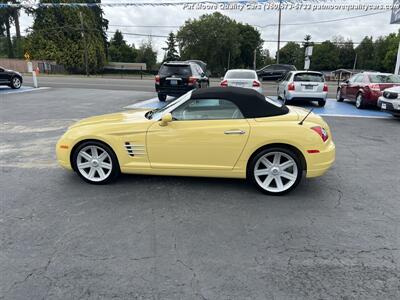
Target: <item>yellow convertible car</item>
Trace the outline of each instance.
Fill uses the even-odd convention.
[[[82,120],[71,126],[58,142],[56,148],[58,161],[63,167],[73,170],[85,181],[95,184],[103,184],[114,180],[120,173],[160,175],[241,178],[251,180],[263,193],[281,195],[295,188],[303,176],[310,178],[323,175],[333,163],[335,158],[335,147],[329,127],[322,118],[304,109],[286,106],[265,97],[255,91],[248,89],[230,87],[224,88],[218,87],[193,91],[186,94],[160,109],[151,110],[147,109],[129,111],[93,117]]]

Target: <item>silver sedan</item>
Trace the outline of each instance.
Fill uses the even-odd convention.
[[[246,88],[253,89],[263,95],[263,91],[261,83],[258,79],[257,73],[253,70],[243,69],[231,69],[233,70],[228,70],[221,82],[219,86],[225,87],[230,86]]]
[[[290,102],[298,100],[307,101],[317,101],[319,106],[325,106],[328,92],[328,86],[325,81],[324,75],[322,73],[313,71],[291,71],[280,81],[277,90],[278,98],[286,102]]]

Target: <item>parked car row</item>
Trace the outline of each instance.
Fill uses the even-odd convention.
[[[400,86],[400,76],[398,75],[388,73],[368,72],[364,72],[355,75],[341,84],[337,90],[337,101],[341,102],[346,99],[355,102],[356,107],[360,109],[369,105],[373,106],[377,106],[379,97],[383,95],[384,90],[396,86]]]

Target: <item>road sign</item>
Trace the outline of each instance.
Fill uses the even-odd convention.
[[[304,71],[305,70],[309,70],[310,68],[310,58],[307,56],[305,59]]]
[[[400,0],[394,0],[393,4],[393,8],[391,20],[391,24],[400,24]]]
[[[24,54],[25,60],[29,61],[30,59],[30,54],[27,52]]]
[[[313,46],[308,46],[305,50],[305,56],[312,56],[313,52]]]

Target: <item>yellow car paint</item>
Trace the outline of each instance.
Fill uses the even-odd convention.
[[[254,153],[260,148],[274,144],[285,144],[297,149],[304,159],[306,165],[307,177],[314,177],[323,175],[335,161],[335,147],[329,127],[323,119],[312,113],[302,125],[297,124],[309,112],[300,108],[288,106],[290,111],[284,115],[264,118],[250,119],[210,120],[186,121],[173,121],[164,126],[160,126],[160,120],[150,120],[145,117],[146,110],[137,110],[91,117],[80,121],[71,126],[58,142],[56,148],[57,159],[60,165],[71,170],[71,155],[74,149],[80,142],[88,140],[98,140],[110,146],[117,156],[121,173],[181,176],[221,177],[232,178],[246,178],[247,164]],[[329,139],[324,143],[320,136],[310,128],[319,125],[328,131]],[[134,156],[130,156],[126,148],[126,142],[134,148]],[[242,135],[231,135],[224,132],[242,130]],[[320,152],[309,154],[308,150],[316,150]]]

